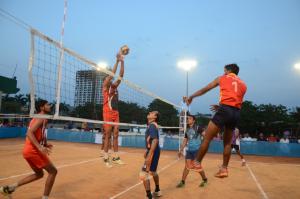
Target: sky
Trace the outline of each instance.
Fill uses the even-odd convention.
[[[256,104],[281,104],[291,108],[300,106],[300,73],[293,66],[300,61],[300,0],[294,0],[195,0],[180,1],[176,0],[162,0],[142,1],[138,0],[116,1],[92,0],[84,1],[74,0],[68,2],[67,16],[63,41],[64,46],[95,62],[105,61],[112,65],[115,60],[115,54],[121,45],[126,44],[132,49],[125,61],[125,78],[158,95],[179,105],[182,97],[186,92],[186,73],[177,67],[177,61],[184,59],[195,59],[198,63],[196,68],[189,72],[189,90],[190,94],[203,87],[218,76],[223,74],[223,66],[230,63],[237,63],[240,67],[240,78],[244,80],[249,87],[244,100],[249,100]],[[4,18],[0,14],[0,75],[11,77],[17,65],[16,74],[18,81],[18,87],[24,92],[29,90],[28,75],[27,70],[30,46],[30,34],[26,30]],[[0,8],[10,13],[36,29],[54,39],[59,41],[63,16],[64,0],[43,1],[37,0],[0,0]],[[209,105],[218,103],[220,89],[216,88],[210,92],[194,100],[191,108],[193,112],[209,113]]]

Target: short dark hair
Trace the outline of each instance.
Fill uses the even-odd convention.
[[[238,75],[239,71],[239,66],[236,64],[235,63],[231,64],[225,65],[225,69],[237,75]]]
[[[195,122],[196,120],[196,116],[191,114],[188,112],[187,115],[188,117],[192,117]]]
[[[38,100],[35,105],[36,112],[39,113],[41,111],[41,107],[42,107],[49,102],[46,100],[40,99],[42,100]]]

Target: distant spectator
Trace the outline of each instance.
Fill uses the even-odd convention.
[[[267,139],[268,142],[277,142],[277,138],[275,137],[273,133],[271,133],[269,137]]]
[[[289,140],[287,136],[284,136],[284,137],[280,139],[280,143],[289,143]]]
[[[221,141],[221,134],[219,133],[212,139],[215,141]]]
[[[83,122],[81,126],[81,130],[84,131],[87,127],[87,123],[85,122]]]
[[[243,139],[242,137],[242,141],[253,141],[253,140],[249,135],[248,133],[245,133]]]
[[[68,127],[68,129],[73,129],[73,125],[74,126],[72,121],[69,121],[67,125]]]
[[[287,139],[290,135],[290,131],[287,130],[283,132],[283,137],[287,137]]]
[[[3,123],[4,122],[0,121],[0,127],[3,127]]]
[[[280,140],[279,136],[277,135],[275,135],[277,142],[281,141]]]
[[[298,143],[297,137],[295,136],[291,136],[290,140],[289,138],[289,143]]]
[[[300,145],[300,136],[298,136],[298,142]]]
[[[257,141],[267,141],[266,138],[265,138],[263,133],[260,133],[258,137]]]

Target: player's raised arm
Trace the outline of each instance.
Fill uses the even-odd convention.
[[[106,88],[108,87],[110,82],[113,78],[113,76],[109,75],[104,79],[103,83],[103,87]],[[114,74],[116,73],[118,66],[118,65],[120,61],[118,57],[118,54],[116,60],[116,61],[111,72]]]
[[[201,89],[192,94],[191,96],[187,97],[183,97],[184,100],[187,104],[188,105],[192,103],[193,98],[200,96],[204,94],[214,88],[218,86],[219,84],[219,77],[218,77],[215,79],[207,85]]]

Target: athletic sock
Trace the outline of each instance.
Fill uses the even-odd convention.
[[[48,199],[49,196],[43,196],[42,199]]]
[[[109,157],[107,152],[105,152],[104,155],[104,159],[108,159],[108,157]]]
[[[221,168],[223,170],[227,170],[227,166],[222,165]]]
[[[156,185],[155,192],[159,192],[160,190],[159,185]]]
[[[113,157],[117,159],[119,156],[118,157],[118,152],[117,151],[113,153]]]
[[[18,186],[18,183],[13,183],[15,184],[12,184],[8,186],[10,192],[11,191],[15,191]]]

